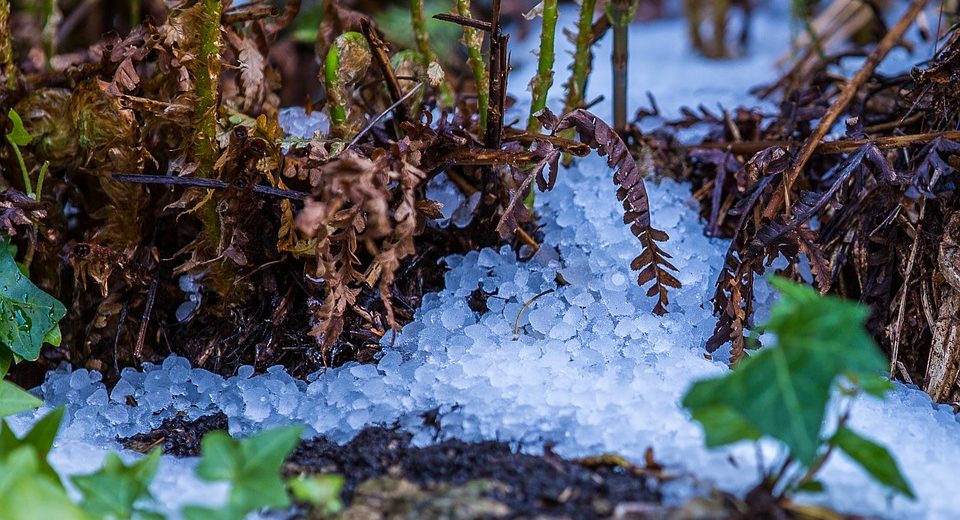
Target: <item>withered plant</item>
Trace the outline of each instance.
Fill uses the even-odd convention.
[[[332,1],[324,2],[315,45],[291,45],[286,38],[301,9],[300,0],[287,0],[281,10],[262,0],[236,6],[229,0],[166,0],[129,7],[129,28],[83,44],[75,14],[66,12],[56,41],[32,37],[32,28],[53,22],[25,12],[6,17],[8,2],[0,2],[0,27],[12,27],[0,40],[0,108],[21,113],[28,138],[22,149],[28,166],[49,162],[50,174],[40,201],[28,198],[10,150],[1,150],[3,233],[33,256],[31,277],[39,287],[67,303],[61,347],[44,351],[40,366],[66,360],[117,376],[120,367],[176,352],[201,365],[228,372],[242,362],[263,366],[282,362],[300,374],[349,360],[371,361],[384,338],[410,320],[424,293],[439,288],[443,276],[436,266],[442,256],[487,246],[539,247],[536,217],[522,201],[534,181],[542,191],[555,185],[561,155],[584,156],[594,150],[607,157],[628,224],[640,242],[641,252],[632,265],[660,315],[668,310],[668,288],[680,287],[662,244],[667,235],[652,227],[643,171],[617,133],[586,110],[582,98],[588,75],[590,46],[610,24],[593,24],[592,7],[583,9],[574,75],[568,82],[570,112],[559,117],[544,109],[553,74],[553,29],[543,32],[540,81],[535,82],[532,117],[524,129],[511,129],[504,120],[510,64],[507,36],[501,30],[500,2],[494,2],[489,22],[474,17],[466,0],[439,17],[463,25],[467,75],[455,78],[430,49],[423,2],[411,2],[415,49],[401,49],[385,40],[371,17]],[[289,81],[311,84],[312,99],[291,101],[323,114],[330,127],[308,138],[291,138],[280,128],[278,115]],[[437,226],[441,206],[426,196],[426,183],[441,173],[478,204],[467,228]],[[556,2],[546,3],[545,25],[556,24]],[[299,70],[318,72],[285,78]]]

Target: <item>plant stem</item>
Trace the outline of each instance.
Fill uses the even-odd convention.
[[[0,73],[4,75],[6,88],[9,90],[15,89],[17,82],[17,70],[13,58],[13,50],[9,23],[9,19],[11,12],[11,8],[9,0],[0,0]]]
[[[43,5],[41,15],[41,40],[43,45],[45,57],[45,62],[48,69],[52,69],[51,61],[56,51],[56,36],[60,22],[62,17],[55,0],[43,0]]]
[[[33,193],[32,184],[21,152],[18,145],[8,137],[6,139],[13,149],[18,161],[21,171],[25,192],[29,195]]]
[[[543,18],[540,43],[537,74],[531,82],[530,87],[532,95],[531,105],[527,128],[528,133],[540,133],[540,123],[535,116],[546,107],[549,90],[554,80],[553,68],[555,59],[555,33],[558,15],[558,0],[543,0]]]
[[[635,1],[627,0],[611,0],[608,6],[608,12],[614,32],[614,45],[612,58],[613,76],[613,95],[614,129],[619,132],[624,131],[627,126],[627,101],[629,25]]]
[[[219,149],[217,141],[218,121],[218,104],[222,41],[220,21],[222,8],[221,0],[201,0],[201,9],[196,29],[199,37],[199,50],[197,59],[193,61],[192,69],[196,98],[193,118],[194,134],[193,156],[197,164],[196,176],[202,178],[214,178],[214,166],[219,157]],[[213,203],[207,203],[201,213],[206,240],[216,251],[220,238],[220,225],[219,216]]]
[[[141,14],[140,11],[140,0],[129,0],[129,12],[130,18],[129,22],[131,27],[134,27],[140,23]]]
[[[363,34],[355,32],[346,32],[336,38],[328,51],[323,72],[328,101],[328,107],[331,120],[331,135],[338,139],[345,138],[348,132],[347,125],[347,101],[350,97],[349,86],[363,77],[372,61],[372,53]]]
[[[35,194],[35,199],[39,201],[42,197],[42,191],[45,178],[48,172],[49,166],[49,161],[44,161],[39,172],[38,177]]]
[[[483,34],[480,30],[463,25],[464,36],[463,42],[468,52],[468,63],[473,72],[477,93],[477,102],[479,118],[479,124],[478,135],[484,135],[486,131],[490,98],[487,87],[489,79],[485,62],[482,55]],[[470,7],[470,0],[457,0],[457,9],[460,16],[472,18]]]
[[[429,43],[429,34],[426,28],[426,24],[424,12],[424,0],[411,0],[411,22],[415,41],[420,57],[422,63],[425,68],[430,65],[430,58],[432,54]]]
[[[591,45],[593,33],[593,19],[596,6],[596,0],[583,0],[577,27],[577,33],[575,45],[574,61],[571,70],[571,76],[568,82],[564,108],[564,113],[568,113],[578,108],[583,107],[587,83],[592,61]]]
[[[333,126],[342,126],[346,120],[346,109],[342,99],[333,93],[340,89],[339,67],[340,63],[339,51],[334,44],[329,50],[326,57],[324,74],[328,96],[328,103],[330,119]]]

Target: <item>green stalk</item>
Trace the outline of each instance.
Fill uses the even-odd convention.
[[[583,0],[577,27],[577,35],[575,45],[574,61],[571,68],[571,76],[567,84],[567,91],[564,109],[564,113],[568,113],[578,108],[582,108],[585,102],[585,95],[592,59],[591,46],[593,19],[596,6],[596,0]]]
[[[26,167],[23,157],[18,145],[8,138],[7,139],[12,147],[19,164],[21,171],[25,192],[30,196],[33,192],[32,184],[29,176],[29,172]]]
[[[335,45],[329,49],[326,59],[324,75],[328,96],[328,104],[330,120],[333,126],[342,126],[346,121],[346,109],[343,101],[337,94],[340,90],[339,68],[340,64],[339,51]]]
[[[56,35],[62,17],[55,0],[43,0],[43,4],[41,20],[41,38],[44,49],[46,65],[48,69],[52,68],[51,62],[56,50]]]
[[[215,175],[214,166],[219,157],[219,149],[217,141],[219,84],[221,69],[221,51],[223,46],[220,25],[222,6],[221,0],[200,0],[201,4],[200,15],[197,21],[197,26],[199,45],[197,59],[193,60],[190,68],[193,76],[196,99],[193,116],[194,138],[193,156],[197,164],[196,177],[211,178]],[[220,222],[215,203],[206,203],[201,212],[201,217],[207,242],[216,251],[220,238]]]
[[[327,102],[329,114],[331,121],[331,133],[333,137],[340,139],[344,138],[348,132],[347,123],[347,102],[350,98],[349,88],[364,77],[372,61],[372,54],[365,38],[360,32],[346,32],[336,38],[327,53],[323,74],[327,95]]]
[[[607,8],[614,34],[614,45],[612,58],[613,72],[613,95],[614,129],[619,132],[625,130],[627,126],[627,101],[629,24],[636,6],[636,0],[611,0]]]
[[[424,0],[411,0],[411,22],[420,62],[425,70],[429,70],[432,61],[439,61],[431,49],[429,35],[426,25]],[[438,90],[438,102],[442,108],[448,108],[454,106],[454,98],[452,89],[448,81],[444,78],[438,86],[435,85]]]
[[[463,27],[464,35],[463,42],[468,52],[468,63],[473,72],[477,93],[477,100],[479,119],[479,126],[478,135],[484,135],[486,131],[489,106],[488,75],[485,61],[482,55],[482,46],[484,35],[480,30],[465,26]],[[470,7],[470,0],[457,0],[457,9],[460,16],[472,18]]]
[[[140,0],[129,0],[130,20],[130,26],[133,27],[137,26],[140,22],[141,17],[140,6]]]
[[[411,22],[415,41],[420,57],[421,62],[425,69],[429,66],[432,53],[430,49],[429,40],[429,34],[426,28],[426,24],[424,10],[424,0],[411,0]]]
[[[13,58],[13,51],[9,23],[9,18],[11,13],[11,9],[9,0],[0,0],[0,71],[4,75],[6,88],[9,90],[15,89],[17,81],[17,70]]]
[[[541,124],[535,116],[546,107],[549,90],[553,83],[554,76],[553,69],[555,58],[554,46],[555,42],[555,33],[558,15],[558,0],[543,0],[543,20],[539,53],[537,74],[530,84],[532,95],[531,105],[527,128],[528,133],[540,133]]]

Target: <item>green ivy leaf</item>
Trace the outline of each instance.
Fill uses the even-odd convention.
[[[0,342],[15,354],[28,361],[35,361],[38,357],[44,341],[48,340],[59,343],[60,337],[58,322],[67,314],[63,304],[34,285],[19,269],[7,247],[0,247]]]
[[[29,410],[37,408],[43,404],[41,400],[14,384],[8,381],[0,380],[0,417],[14,415]],[[6,372],[6,367],[0,367],[0,372]]]
[[[302,476],[288,481],[289,488],[297,501],[309,504],[319,513],[324,516],[339,513],[343,508],[341,495],[345,480],[342,475],[328,474],[322,475]]]
[[[82,507],[90,514],[99,518],[130,519],[150,518],[153,513],[139,509],[136,503],[152,501],[153,497],[148,490],[159,466],[162,450],[158,448],[153,450],[146,456],[128,466],[114,453],[108,454],[101,469],[92,474],[71,477],[72,481],[83,495]]]
[[[832,387],[842,375],[855,382],[877,377],[886,367],[886,361],[863,326],[869,311],[861,305],[836,298],[819,296],[812,288],[780,279],[772,279],[771,283],[783,295],[771,311],[770,320],[762,327],[776,336],[778,342],[746,359],[733,371],[725,376],[695,383],[684,397],[683,404],[705,428],[708,446],[719,446],[766,436],[782,441],[800,464],[809,467],[817,457],[822,440],[821,431]]]
[[[13,355],[11,351],[4,348],[0,348],[0,379],[3,379],[9,370],[10,367],[13,363]],[[0,413],[0,417],[5,414]]]
[[[797,487],[797,491],[801,492],[810,493],[820,493],[824,492],[826,488],[824,484],[820,481],[816,480],[811,480],[802,484]]]
[[[59,476],[46,460],[51,450],[65,411],[65,407],[59,407],[39,420],[27,434],[20,438],[16,436],[5,421],[0,421],[0,461],[4,460],[17,450],[23,447],[28,447],[40,457],[37,463],[39,471],[55,482],[60,483]]]
[[[280,469],[285,459],[297,444],[303,427],[292,426],[263,431],[246,439],[236,440],[224,432],[211,432],[204,437],[201,444],[202,458],[197,468],[197,476],[208,481],[227,481],[232,485],[227,505],[222,509],[215,512],[207,508],[188,506],[183,512],[187,519],[240,518],[250,512],[266,507],[286,507],[291,503],[285,485],[280,475]]]
[[[831,442],[845,453],[877,481],[891,489],[912,499],[916,498],[911,487],[901,472],[897,463],[886,448],[862,436],[846,427],[842,427],[832,437]]]
[[[18,146],[26,146],[31,142],[32,136],[26,131],[21,118],[15,110],[11,108],[7,115],[13,126],[12,130],[5,135],[8,141]]]
[[[0,460],[0,504],[4,504],[0,516],[4,520],[25,520],[46,519],[69,520],[93,520],[84,511],[74,504],[56,478],[51,479],[45,470],[45,459],[29,446],[22,446]]]

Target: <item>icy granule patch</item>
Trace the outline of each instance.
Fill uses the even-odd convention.
[[[229,416],[231,432],[241,434],[289,422],[306,423],[309,434],[323,434],[343,442],[369,424],[398,424],[414,432],[419,443],[433,442],[435,431],[424,426],[422,413],[439,408],[440,437],[511,440],[534,452],[547,442],[563,455],[575,456],[613,451],[640,461],[647,447],[653,447],[659,461],[717,483],[725,489],[742,492],[756,479],[754,453],[750,445],[712,452],[703,448],[702,432],[678,406],[683,393],[693,380],[723,373],[724,365],[703,358],[703,346],[714,324],[708,299],[727,244],[704,237],[687,188],[669,180],[649,186],[655,225],[672,234],[664,248],[673,255],[685,288],[673,292],[668,315],[661,318],[651,314],[652,303],[636,285],[628,266],[640,246],[621,221],[608,168],[597,157],[581,161],[576,169],[562,171],[556,190],[537,198],[545,226],[544,246],[531,262],[518,263],[510,249],[487,250],[447,258],[446,289],[426,297],[413,322],[403,329],[393,349],[386,349],[377,365],[348,365],[297,381],[277,366],[256,377],[248,366],[229,379],[190,366],[184,358],[170,357],[161,366],[145,365],[143,372],[124,370],[121,381],[108,396],[96,373],[81,371],[51,373],[40,390],[49,405],[72,404],[69,431],[76,438],[105,439],[151,429],[167,417],[183,412],[189,419],[221,410]],[[960,503],[941,493],[945,486],[960,484],[955,468],[960,462],[960,426],[953,415],[934,407],[924,393],[901,386],[884,402],[864,400],[854,412],[854,425],[861,431],[891,446],[922,500],[916,504],[896,498],[888,510],[885,493],[841,457],[824,474],[830,492],[823,500],[836,508],[864,513],[931,518],[960,515]],[[486,314],[471,311],[467,299],[478,288],[489,294]],[[673,489],[676,499],[692,491],[681,484]],[[738,468],[726,460],[734,455]],[[129,395],[139,406],[127,405]],[[767,448],[766,461],[775,454]]]
[[[724,373],[724,365],[703,359],[703,346],[714,324],[709,299],[727,243],[705,238],[686,187],[670,181],[649,185],[654,224],[672,235],[664,247],[674,257],[684,289],[671,292],[670,314],[658,319],[628,267],[640,246],[624,225],[607,167],[593,157],[562,173],[555,191],[536,197],[545,231],[544,246],[531,262],[518,263],[509,249],[483,251],[447,258],[446,289],[426,297],[416,316],[374,366],[349,365],[298,381],[278,367],[256,377],[248,366],[228,380],[172,356],[161,364],[123,370],[121,382],[108,394],[97,374],[82,370],[51,373],[39,391],[50,405],[69,404],[69,423],[53,454],[54,464],[69,474],[92,470],[117,435],[126,436],[159,426],[163,419],[182,412],[188,419],[223,410],[235,434],[293,422],[306,423],[309,432],[344,441],[368,424],[398,424],[416,433],[418,443],[433,442],[435,431],[424,426],[422,413],[439,409],[440,437],[510,440],[534,452],[550,441],[565,456],[615,451],[640,461],[647,447],[653,447],[658,460],[732,491],[744,491],[756,478],[752,446],[711,452],[702,447],[702,432],[679,407],[680,398],[692,380]],[[824,476],[830,492],[820,500],[842,510],[893,517],[932,518],[960,517],[960,501],[947,491],[960,485],[960,425],[947,409],[935,407],[921,391],[901,385],[884,401],[864,399],[855,408],[853,423],[858,430],[890,446],[921,499],[916,504],[897,498],[888,505],[885,493],[842,456],[829,465]],[[668,20],[634,27],[632,44],[657,50],[630,54],[642,83],[632,83],[634,109],[647,89],[653,90],[664,113],[671,116],[681,105],[749,102],[744,95],[749,86],[775,77],[771,63],[785,48],[788,35],[785,2],[776,2],[776,9],[759,11],[751,56],[718,64],[694,57],[688,49],[682,20]],[[190,476],[191,463],[165,458],[154,493],[174,505],[216,495]],[[321,113],[304,119],[302,109],[283,111],[280,120],[289,134],[308,136],[326,123]],[[457,210],[467,202],[441,178],[431,186],[431,195],[447,203],[444,216],[455,223]],[[610,85],[608,61],[599,57],[589,99]],[[518,59],[519,73],[511,77],[511,89],[521,99],[531,68]],[[489,294],[486,314],[473,313],[466,300],[478,287]],[[513,48],[517,57],[536,44],[530,39]],[[675,499],[693,491],[682,482],[673,489]],[[609,42],[602,42],[596,56],[609,55]],[[760,286],[760,312],[770,295]],[[569,62],[561,47],[558,72]],[[771,461],[776,454],[766,444],[764,458]],[[571,12],[565,11],[561,23],[572,25]],[[15,419],[21,427],[36,416]]]

